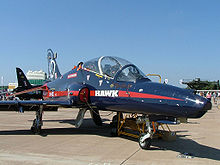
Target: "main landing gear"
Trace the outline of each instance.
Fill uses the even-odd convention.
[[[120,112],[118,112],[117,115],[114,116],[111,124],[112,126],[112,130],[111,134],[114,136],[118,136],[123,135],[129,136],[138,139],[139,145],[142,149],[150,149],[151,143],[153,136],[154,131],[153,133],[151,126],[151,122],[150,122],[148,117],[144,115],[142,116],[137,116],[137,114],[126,115],[122,116],[124,115]],[[134,133],[134,132],[138,132],[139,133]]]
[[[36,134],[40,134],[41,132],[41,128],[43,125],[42,117],[43,111],[43,105],[40,105],[38,109],[36,111],[36,117],[33,121],[33,124],[31,128],[31,131]]]

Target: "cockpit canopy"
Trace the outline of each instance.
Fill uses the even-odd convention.
[[[97,73],[101,75],[107,76],[113,79],[114,79],[117,74],[116,80],[117,78],[117,81],[135,81],[138,79],[146,78],[146,76],[134,65],[128,61],[124,59],[118,57],[108,56],[105,56],[97,58],[91,60],[84,63],[83,67]]]

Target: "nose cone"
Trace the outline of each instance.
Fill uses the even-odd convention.
[[[148,102],[147,106],[150,108],[144,108],[146,109],[152,113],[163,115],[178,117],[195,118],[199,118],[203,116],[206,112],[212,108],[212,105],[210,101],[209,101],[205,98],[195,94],[196,93],[192,90],[191,90],[180,88],[174,86],[161,84],[147,81],[149,82],[143,82],[139,84],[139,88],[142,89],[144,85],[145,86],[144,91],[148,91],[145,93],[160,96],[155,98],[146,100],[147,103],[147,101],[151,103],[150,107]]]
[[[203,111],[207,111],[211,109],[212,107],[212,103],[210,101],[206,101],[208,102],[204,105],[203,110]]]
[[[190,115],[189,118],[201,118],[209,109],[210,111],[212,107],[212,103],[211,102],[207,100],[205,104],[204,102],[204,105],[201,109],[197,110],[197,112],[193,114]]]

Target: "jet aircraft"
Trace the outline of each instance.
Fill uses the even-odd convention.
[[[41,92],[43,91],[37,91],[26,93],[19,94],[19,92],[22,92],[26,90],[42,86],[40,85],[38,85],[34,86],[30,84],[30,83],[23,72],[20,68],[16,68],[17,77],[18,83],[18,87],[14,89],[12,93],[16,94],[17,97],[22,100],[38,99],[42,99],[42,94]],[[8,96],[10,99],[10,96],[13,96],[13,94]]]
[[[28,92],[28,94],[25,90],[33,89],[34,88],[42,86],[40,85],[31,85],[24,73],[20,68],[16,68],[16,71],[18,83],[18,87],[13,90],[13,92],[14,94],[8,96],[14,96],[16,95],[19,99],[23,100],[38,99],[43,99],[42,91],[38,91]],[[46,83],[56,79],[56,78],[61,76],[61,74],[58,68],[58,66],[55,59],[57,58],[57,54],[54,54],[52,50],[50,49],[48,49],[48,53],[47,57],[48,61],[48,79],[43,83]],[[24,91],[26,92],[23,92]]]
[[[79,108],[79,112],[76,119],[76,127],[78,127],[82,124],[84,115],[87,110],[90,110],[92,118],[97,125],[101,125],[102,121],[98,111],[110,111],[117,112],[117,115],[113,117],[113,126],[118,129],[119,125],[119,120],[121,113],[140,114],[138,121],[144,123],[145,130],[140,135],[139,142],[140,148],[149,149],[154,132],[151,122],[156,122],[161,121],[165,123],[175,122],[177,118],[201,118],[207,111],[211,109],[211,102],[204,98],[197,95],[192,91],[165,84],[153,82],[135,65],[128,61],[119,57],[105,56],[93,59],[86,62],[85,63],[81,62],[75,67],[65,74],[61,75],[56,65],[56,55],[54,55],[52,51],[49,51],[49,59],[53,61],[53,68],[52,66],[53,75],[50,80],[41,86],[33,87],[24,90],[13,94],[15,95],[26,94],[32,92],[41,91],[42,95],[42,100],[26,100],[0,101],[0,106],[8,106],[21,111],[26,107],[36,107],[36,117],[33,122],[31,130],[36,133],[40,133],[43,122],[42,117],[43,111],[48,107],[58,107]],[[117,129],[115,133],[117,134]]]

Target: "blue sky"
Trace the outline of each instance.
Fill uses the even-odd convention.
[[[157,73],[161,75],[162,79],[169,78],[169,84],[180,86],[179,79],[192,79],[196,77],[209,80],[216,80],[220,79],[220,72],[219,68],[220,60],[220,12],[219,8],[220,4],[220,0],[110,0],[40,0],[36,1],[32,0],[0,0],[0,77],[4,76],[4,83],[12,82],[16,81],[15,67],[20,67],[26,72],[29,70],[38,70],[42,69],[47,72],[47,63],[46,56],[48,47],[59,53],[57,62],[61,71],[64,74],[80,61],[85,61],[99,56],[108,55],[118,56],[131,61],[147,74],[150,73]]]

